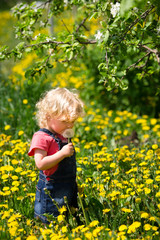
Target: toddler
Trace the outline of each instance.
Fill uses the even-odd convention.
[[[68,206],[77,208],[77,195],[76,172],[76,165],[75,150],[71,140],[69,143],[67,138],[63,137],[63,134],[66,129],[72,129],[76,120],[81,116],[83,116],[83,104],[76,93],[74,93],[65,88],[56,88],[46,93],[42,99],[36,104],[37,110],[36,116],[40,130],[34,133],[28,155],[34,157],[36,165],[40,171],[39,174],[39,180],[36,189],[36,194],[34,208],[34,215],[36,218],[40,218],[43,223],[49,223],[46,216],[43,214],[47,213],[56,217],[60,214],[58,209],[67,204]]]

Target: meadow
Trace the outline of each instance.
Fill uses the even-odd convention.
[[[37,81],[31,82],[25,79],[25,68],[33,63],[35,56],[28,55],[17,63],[10,62],[10,69],[7,62],[1,66],[1,100],[0,166],[0,176],[1,180],[0,193],[0,239],[29,240],[51,239],[58,240],[94,240],[115,239],[119,240],[134,239],[159,239],[160,235],[160,192],[159,188],[160,182],[160,119],[154,118],[147,115],[140,116],[127,110],[122,111],[109,109],[100,103],[99,99],[104,95],[99,96],[92,77],[88,77],[88,70],[83,63],[71,67],[63,68],[55,64],[55,68],[45,76],[41,76]],[[77,120],[73,141],[77,154],[77,180],[79,191],[78,197],[79,209],[69,209],[69,217],[65,217],[66,208],[60,209],[60,215],[56,218],[51,218],[51,223],[47,227],[33,217],[35,189],[38,178],[38,170],[35,166],[34,159],[27,155],[32,135],[38,128],[35,121],[35,103],[44,91],[57,86],[77,89],[85,104],[85,117]],[[6,27],[11,18],[7,11],[0,14],[4,25],[1,29],[1,35],[7,40]],[[79,215],[80,223],[77,222],[74,216],[74,210]],[[133,139],[129,137],[136,131],[137,137]]]

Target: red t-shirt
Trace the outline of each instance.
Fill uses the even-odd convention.
[[[34,156],[34,150],[37,149],[41,149],[47,152],[47,156],[55,154],[59,149],[57,142],[51,136],[44,132],[40,131],[38,131],[33,135],[30,148],[28,154],[30,156]],[[57,170],[58,166],[58,164],[52,168],[45,170],[43,170],[43,172],[46,176],[50,176],[52,174]],[[57,134],[57,138],[58,136],[62,141],[63,142],[67,142],[67,139],[63,138],[61,135]]]

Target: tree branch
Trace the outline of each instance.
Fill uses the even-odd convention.
[[[113,44],[113,46],[119,44],[123,39],[124,41],[124,39],[126,35],[134,26],[135,25],[142,19],[145,19],[147,17],[154,7],[153,4],[150,9],[146,10],[145,12],[141,14],[140,18],[134,19],[136,20],[132,22],[132,23],[125,32],[121,38],[117,43]]]
[[[50,44],[57,44],[55,45],[67,44],[72,45],[68,42],[63,42],[53,41],[49,40],[51,41],[47,41],[34,44],[24,46],[27,48],[35,46],[45,45]]]
[[[145,45],[139,45],[139,46],[144,48],[145,49],[150,53],[154,53],[156,56],[158,64],[160,64],[160,51],[159,53],[157,49],[152,49]]]
[[[98,42],[95,40],[89,40],[89,39],[86,41],[81,41],[80,39],[76,38],[77,41],[81,44],[87,45],[90,44],[96,44]]]
[[[106,51],[105,58],[107,66],[108,69],[109,63],[108,58],[107,49]]]
[[[82,26],[86,29],[85,25],[84,24],[88,17],[84,18],[77,28],[76,30],[76,34],[78,32],[81,26]]]
[[[136,67],[137,64],[143,60],[143,59],[151,54],[149,51],[147,54],[142,57],[143,58],[138,59],[138,61],[129,66],[126,70],[126,74],[128,72],[130,68],[135,67]],[[125,75],[123,75],[121,79],[122,81],[124,79]],[[136,68],[141,68],[142,66],[138,67]],[[144,67],[146,65],[145,63]]]
[[[134,67],[146,57],[151,53],[149,51],[147,54],[142,57],[143,58],[138,59],[138,61],[131,65],[126,69],[127,71],[131,68]]]
[[[63,24],[67,30],[70,35],[71,33],[63,20],[64,19],[61,20]]]

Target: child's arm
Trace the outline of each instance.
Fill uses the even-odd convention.
[[[47,156],[47,152],[43,150],[39,149],[36,148],[34,153],[34,157],[36,165],[37,166],[39,170],[46,170],[51,168],[58,164],[61,160],[62,161],[65,157],[72,156],[74,152],[74,148],[72,143],[70,143],[66,145],[60,150],[54,154],[49,156]]]

